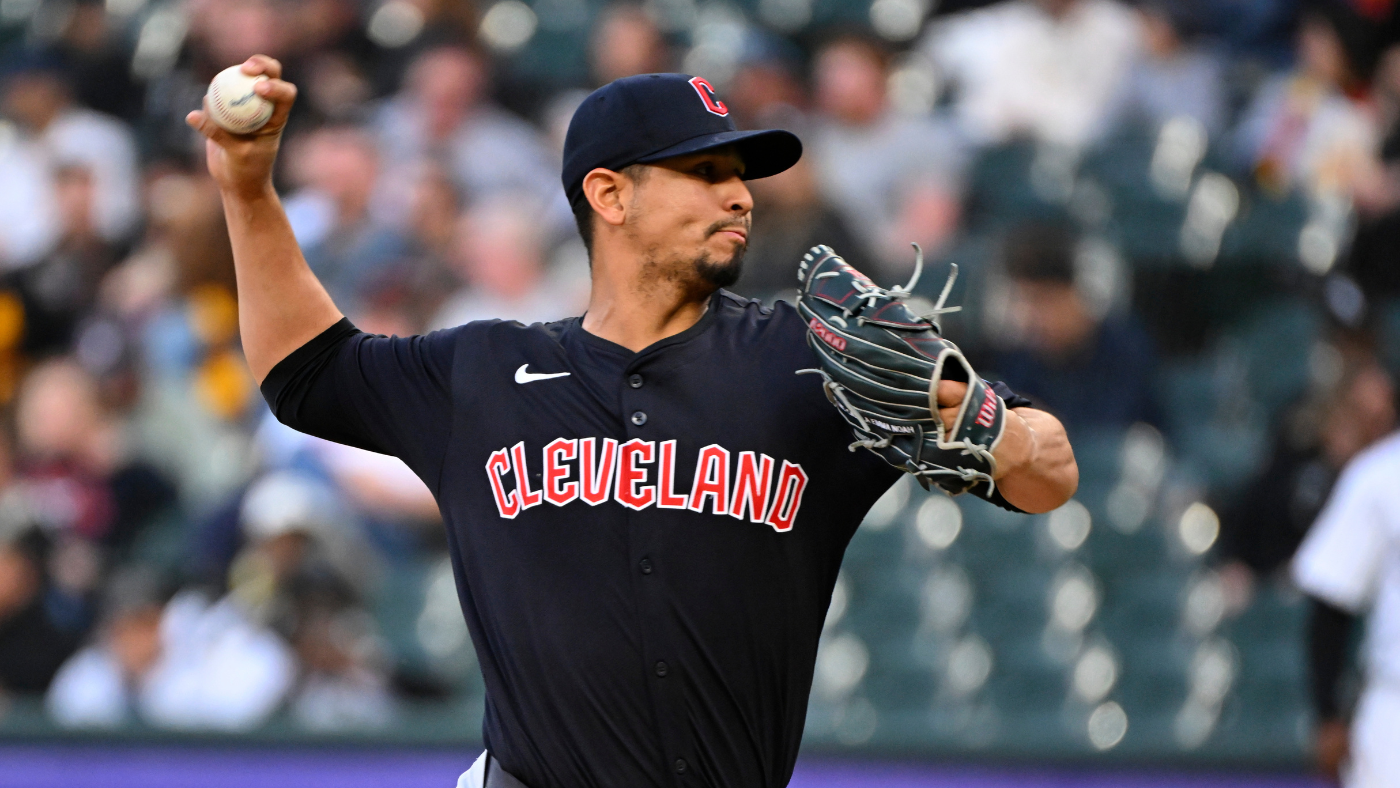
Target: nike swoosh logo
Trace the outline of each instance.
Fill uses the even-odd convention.
[[[570,375],[570,372],[550,373],[531,373],[527,372],[528,363],[518,368],[515,373],[514,379],[517,384],[522,384],[566,376]]]

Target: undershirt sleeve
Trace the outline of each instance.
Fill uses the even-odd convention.
[[[465,327],[408,337],[387,337],[361,332],[345,317],[279,362],[260,385],[262,394],[279,421],[303,433],[350,446],[399,457],[435,491],[451,425],[451,377],[456,333]]]
[[[1346,668],[1346,658],[1351,635],[1356,619],[1353,615],[1322,600],[1312,599],[1308,651],[1313,706],[1318,720],[1334,720],[1342,717],[1338,696],[1339,685]]]

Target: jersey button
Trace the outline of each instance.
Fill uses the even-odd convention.
[[[677,759],[675,762],[674,767],[677,774],[682,774],[686,772],[688,765],[684,759]]]
[[[646,558],[642,558],[639,564],[640,571],[645,575],[651,574],[653,570],[652,563]]]
[[[655,666],[655,672],[658,677],[665,677],[668,673],[668,665],[663,661],[658,661]]]
[[[628,383],[632,388],[637,389],[641,388],[644,382],[643,377],[639,374],[631,374],[628,379]]]
[[[643,411],[638,411],[631,415],[631,419],[632,423],[637,426],[641,426],[645,424],[647,420],[647,415]]]

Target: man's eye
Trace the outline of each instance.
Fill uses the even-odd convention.
[[[704,177],[709,177],[713,172],[713,166],[707,163],[699,165],[696,169],[696,173]]]

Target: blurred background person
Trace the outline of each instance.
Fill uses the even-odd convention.
[[[673,60],[669,45],[651,13],[641,3],[627,2],[614,2],[603,9],[594,25],[589,42],[588,54],[594,87],[600,86],[621,78],[646,73],[660,73],[674,71]]]
[[[1129,8],[1112,0],[1013,0],[949,16],[931,27],[923,46],[955,85],[954,113],[967,134],[980,145],[1022,138],[1073,148],[1085,146],[1102,124],[1112,99],[1143,43],[1139,19]]]
[[[1137,422],[1156,423],[1160,421],[1152,383],[1157,358],[1150,338],[1131,313],[1113,312],[1089,291],[1079,259],[1079,240],[1070,228],[1058,223],[1028,223],[1012,228],[1005,239],[1003,257],[1008,292],[1001,343],[988,364],[1013,390],[1053,410],[1072,434],[1087,430],[1122,430]]]
[[[814,57],[812,78],[816,114],[804,142],[822,190],[873,258],[856,263],[875,277],[884,272],[903,276],[913,265],[908,243],[916,242],[933,252],[949,240],[957,225],[964,150],[951,128],[930,118],[900,114],[888,101],[889,53],[879,40],[859,35],[841,35],[821,46]]]
[[[37,143],[14,134],[0,150],[0,209],[4,230],[0,234],[0,260],[6,270],[21,268],[33,263],[53,248],[60,232],[56,199],[49,176],[46,159]]]
[[[577,314],[587,297],[587,271],[552,269],[546,257],[547,246],[539,231],[538,211],[530,202],[518,197],[477,204],[463,215],[458,225],[453,263],[460,282],[459,290],[447,300],[432,321],[433,327],[450,327],[476,320],[500,317],[528,324],[557,320]]]
[[[1400,254],[1395,240],[1400,236],[1400,46],[1390,45],[1379,57],[1372,88],[1380,146],[1378,152],[1379,166],[1373,177],[1363,181],[1357,197],[1358,227],[1345,263],[1347,269],[1370,298],[1386,299],[1400,296],[1400,266],[1394,265]]]
[[[826,244],[857,266],[872,257],[864,245],[848,227],[844,218],[827,201],[817,184],[813,165],[805,158],[784,173],[754,182],[750,188],[755,198],[756,216],[745,254],[741,278],[731,289],[736,293],[768,302],[781,298],[791,301],[795,298],[797,283],[791,264],[815,245]]]
[[[102,239],[94,222],[94,180],[92,171],[81,164],[54,164],[51,185],[58,217],[58,236],[52,249],[38,261],[11,274],[6,280],[18,297],[24,312],[25,331],[20,346],[25,354],[35,357],[64,352],[72,343],[80,323],[93,311],[101,279],[118,261],[119,248]]]
[[[544,206],[542,231],[561,233],[571,227],[571,216],[558,182],[557,168],[537,130],[489,100],[490,63],[482,52],[468,47],[438,46],[424,51],[415,58],[405,78],[404,90],[384,103],[376,117],[382,159],[395,173],[416,174],[420,166],[442,165],[471,201],[490,200],[503,193],[525,193]],[[390,205],[406,198],[412,184],[387,182],[383,192]]]
[[[302,187],[287,200],[288,217],[309,265],[325,285],[335,301],[351,314],[358,315],[372,283],[385,275],[387,267],[405,253],[405,239],[376,212],[374,202],[381,187],[380,155],[370,134],[354,127],[325,127],[305,134],[291,144],[294,155],[288,156],[289,180]]]
[[[162,654],[161,622],[165,603],[157,577],[146,567],[130,567],[113,576],[104,593],[102,616],[93,642],[71,657],[61,668],[46,696],[46,708],[56,721],[67,727],[115,727],[135,720],[141,694],[152,670]]]
[[[72,593],[83,597],[96,586],[100,552],[129,548],[152,522],[176,504],[174,485],[161,473],[133,453],[120,422],[113,419],[102,404],[96,380],[83,367],[69,359],[55,359],[38,366],[26,377],[15,406],[18,429],[18,460],[12,496],[18,506],[50,533],[60,554],[70,550],[92,554],[92,567],[74,575]]]
[[[743,41],[743,51],[734,76],[725,93],[725,104],[734,114],[738,129],[754,129],[778,126],[803,128],[809,121],[807,115],[811,108],[804,82],[803,52],[790,41],[763,31],[748,32]]]
[[[56,56],[35,53],[6,79],[4,106],[6,115],[18,125],[22,133],[32,138],[50,161],[84,168],[90,173],[92,188],[91,222],[96,234],[109,243],[121,242],[134,228],[139,216],[139,174],[136,144],[131,130],[117,119],[76,103],[71,78]]]
[[[1400,651],[1400,578],[1397,574],[1397,531],[1400,527],[1400,507],[1395,480],[1400,469],[1400,434],[1392,433],[1359,454],[1344,469],[1326,505],[1293,560],[1292,573],[1299,586],[1321,604],[1315,609],[1310,648],[1319,716],[1317,755],[1324,770],[1347,786],[1392,786],[1400,772],[1400,754],[1393,745],[1400,730],[1400,698],[1394,686],[1399,667],[1394,663]],[[1334,683],[1327,681],[1343,661],[1350,635],[1350,617],[1366,617],[1365,682],[1349,731],[1338,709]]]
[[[404,234],[406,247],[404,256],[393,265],[389,272],[406,313],[405,318],[415,331],[421,331],[460,283],[454,267],[459,220],[466,207],[463,193],[448,176],[438,170],[428,170],[414,187],[410,222]]]
[[[1348,50],[1345,33],[1358,23],[1355,12],[1343,2],[1312,3],[1302,16],[1298,27],[1296,63],[1291,70],[1274,75],[1256,92],[1235,133],[1237,154],[1263,189],[1280,195],[1296,185],[1312,197],[1340,196],[1348,199],[1379,176],[1377,127],[1366,96],[1369,74],[1358,52]]]
[[[271,628],[293,649],[300,674],[288,691],[293,718],[310,729],[343,729],[347,727],[381,727],[389,723],[393,714],[384,654],[372,619],[360,602],[377,578],[377,564],[359,541],[354,525],[343,508],[334,504],[334,491],[309,477],[282,471],[261,477],[248,491],[242,502],[242,523],[246,544],[229,569],[229,596],[251,621]]]
[[[1105,113],[1104,134],[1127,129],[1154,134],[1169,120],[1179,117],[1193,118],[1211,139],[1218,138],[1225,130],[1228,111],[1226,72],[1227,63],[1214,43],[1203,40],[1205,12],[1199,0],[1152,0],[1136,5],[1141,33],[1141,44]]]
[[[1396,387],[1388,371],[1363,347],[1348,347],[1342,369],[1335,380],[1323,382],[1286,415],[1267,462],[1236,503],[1223,515],[1220,558],[1228,562],[1239,562],[1230,571],[1247,571],[1250,577],[1267,578],[1291,559],[1328,498],[1339,473],[1357,454],[1396,428]]]
[[[62,663],[80,643],[85,630],[84,622],[74,620],[61,609],[71,606],[60,600],[58,605],[50,604],[53,591],[47,566],[49,555],[49,541],[41,531],[31,528],[0,538],[0,696],[6,697],[18,693],[40,693],[46,690]]]
[[[196,589],[182,590],[166,604],[161,614],[159,655],[142,678],[137,705],[140,716],[152,726],[168,729],[230,731],[250,730],[265,722],[284,700],[295,678],[296,666],[293,651],[271,631],[257,624],[231,599],[215,601]]]
[[[59,60],[65,64],[76,103],[131,124],[142,116],[146,85],[132,71],[124,33],[117,17],[109,13],[104,3],[91,0],[81,0],[72,7],[53,46]]]

